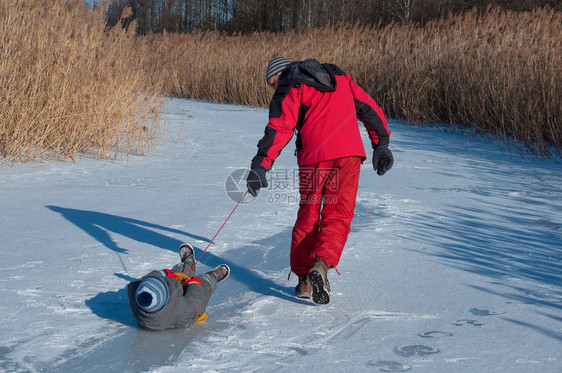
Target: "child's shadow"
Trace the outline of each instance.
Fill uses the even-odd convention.
[[[84,302],[91,309],[93,313],[101,318],[112,320],[128,326],[134,327],[138,326],[137,322],[134,318],[130,309],[127,292],[127,286],[117,291],[112,291],[100,293]],[[129,282],[133,281],[136,279],[126,275],[115,273],[114,275]]]

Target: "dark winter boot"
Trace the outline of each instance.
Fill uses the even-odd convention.
[[[214,276],[217,282],[217,283],[222,281],[228,277],[230,273],[230,269],[228,265],[224,264],[221,264],[213,270],[206,273]]]
[[[216,288],[218,282],[222,281],[228,277],[230,273],[230,269],[227,264],[222,264],[217,267],[211,271],[207,272],[203,275],[197,276],[201,282],[202,287],[209,296],[213,294]]]
[[[185,243],[180,246],[179,251],[181,262],[172,268],[172,272],[180,272],[186,275],[191,278],[195,276],[196,268],[196,264],[194,256],[194,250],[191,244]]]
[[[299,278],[299,280],[298,284],[295,288],[295,294],[297,298],[310,299],[312,295],[312,286],[307,276],[302,277],[304,278]]]
[[[330,299],[330,289],[329,282],[327,278],[328,267],[325,262],[317,258],[315,260],[313,268],[310,271],[308,275],[308,280],[310,281],[312,288],[312,298],[315,303],[320,304],[325,304],[329,303]]]

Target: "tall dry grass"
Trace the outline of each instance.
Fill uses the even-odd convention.
[[[81,0],[30,1],[6,0],[0,3],[0,156],[13,162],[34,159],[74,157],[77,153],[92,153],[99,157],[113,157],[120,154],[144,153],[160,136],[158,91],[153,87],[160,86],[164,94],[258,106],[266,106],[272,95],[264,80],[265,65],[272,56],[281,55],[297,60],[312,58],[337,64],[355,78],[379,103],[388,115],[416,122],[460,124],[513,141],[535,153],[549,155],[552,147],[562,150],[562,15],[546,8],[519,14],[489,9],[482,17],[473,12],[430,23],[424,27],[392,25],[379,29],[359,27],[313,29],[302,32],[293,31],[283,34],[261,33],[227,36],[215,32],[153,35],[138,38],[117,27],[106,33],[103,9],[92,11],[83,8]]]
[[[279,54],[297,60],[312,58],[337,64],[355,78],[381,105],[388,115],[416,122],[461,124],[518,144],[537,154],[550,155],[551,147],[562,149],[562,15],[549,9],[540,9],[526,13],[502,12],[490,9],[482,17],[473,12],[433,22],[424,27],[392,25],[381,29],[354,27],[335,29],[327,28],[281,34],[258,33],[250,35],[224,36],[214,32],[179,35],[166,34],[148,36],[151,66],[158,66],[165,94],[251,105],[266,105],[273,94],[265,85],[264,72],[268,59]]]
[[[147,79],[147,64],[143,57],[146,46],[141,40],[118,28],[104,33],[105,23],[103,9],[91,11],[84,7],[82,0],[29,1],[2,0],[0,7],[0,156],[11,162],[50,158],[62,159],[75,157],[79,152],[105,158],[131,154],[142,154],[157,140],[160,132],[159,121],[159,102],[152,89],[154,81]]]

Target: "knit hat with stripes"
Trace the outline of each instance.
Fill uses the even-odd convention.
[[[269,81],[270,78],[283,71],[287,66],[294,62],[284,57],[280,56],[274,58],[269,61],[266,72],[266,81]]]
[[[169,291],[168,286],[163,278],[155,276],[149,276],[141,281],[136,291],[135,296],[136,301],[139,307],[145,311],[151,313],[158,311],[167,304],[169,297]]]

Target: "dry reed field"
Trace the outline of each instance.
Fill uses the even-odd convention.
[[[310,29],[277,34],[261,33],[228,36],[215,32],[196,32],[189,34],[161,34],[134,36],[134,21],[126,31],[117,26],[107,31],[104,9],[88,10],[81,1],[2,0],[0,6],[0,156],[9,162],[72,158],[79,154],[90,154],[102,158],[144,153],[161,138],[159,94],[259,106],[266,106],[272,95],[264,80],[265,67],[271,56],[282,55],[295,60],[312,58],[337,64],[365,88],[385,110],[387,116],[419,123],[447,123],[493,135],[537,154],[548,156],[562,149],[562,14],[549,9],[518,13],[490,9],[483,15],[471,12],[428,23],[424,27],[392,25],[383,28],[355,27]]]
[[[160,132],[159,119],[159,101],[153,90],[153,81],[147,78],[147,63],[142,59],[144,46],[141,40],[117,27],[106,33],[103,9],[92,11],[83,6],[83,0],[63,1],[37,1],[1,0],[0,8],[0,156],[9,162],[19,162],[52,158],[68,159],[80,154],[92,154],[96,157],[110,158],[131,154],[142,154],[158,140]]]
[[[552,146],[559,151],[562,146],[562,15],[547,8],[525,13],[503,12],[491,9],[480,17],[475,11],[429,23],[425,27],[393,25],[380,29],[358,27],[313,29],[301,32],[293,31],[282,34],[261,33],[227,36],[215,32],[184,34],[147,35],[151,51],[151,66],[158,66],[165,94],[251,105],[266,105],[272,94],[265,85],[264,72],[268,59],[279,54],[295,60],[315,58],[323,62],[335,63],[356,79],[377,101],[389,116],[416,122],[458,124],[490,134],[540,155],[551,155]]]

